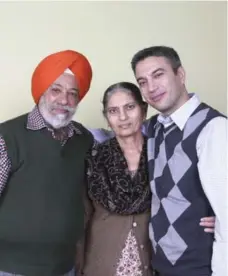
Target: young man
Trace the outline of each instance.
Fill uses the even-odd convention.
[[[84,160],[87,152],[93,144],[93,137],[81,124],[71,121],[77,106],[89,89],[92,76],[92,69],[86,57],[75,51],[67,50],[50,55],[42,60],[34,71],[32,78],[32,94],[36,105],[30,113],[0,124],[0,258],[0,276],[8,275],[51,276],[63,275],[68,276],[74,275],[75,251],[76,243],[83,231],[83,217],[84,213],[82,195],[85,173]]]
[[[226,275],[227,257],[227,162],[226,158],[227,152],[227,120],[222,114],[200,101],[197,95],[188,93],[185,86],[185,72],[178,55],[174,49],[163,46],[156,46],[140,50],[132,59],[132,68],[143,96],[150,105],[161,113],[157,116],[152,117],[148,125],[148,155],[150,182],[152,193],[152,216],[149,230],[153,248],[152,264],[159,276],[207,276],[211,275],[221,276]],[[215,232],[215,239],[211,236],[206,234],[197,224],[201,217],[212,215],[216,215]]]

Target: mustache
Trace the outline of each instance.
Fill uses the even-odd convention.
[[[52,104],[48,107],[51,109],[58,109],[59,108],[67,111],[71,113],[75,112],[76,108],[74,108],[67,106],[59,104]]]

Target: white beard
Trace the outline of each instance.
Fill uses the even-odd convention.
[[[55,129],[59,129],[68,125],[71,121],[76,111],[76,106],[75,108],[71,108],[67,107],[65,108],[70,112],[66,114],[60,114],[52,115],[50,111],[52,107],[52,105],[48,104],[46,100],[45,95],[44,95],[40,98],[39,105],[38,103],[39,110],[45,121]]]

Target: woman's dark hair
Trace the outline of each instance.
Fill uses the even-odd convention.
[[[103,104],[103,113],[106,114],[107,107],[110,96],[114,94],[117,90],[122,89],[130,92],[130,93],[134,99],[142,108],[143,112],[145,112],[145,116],[147,113],[148,105],[143,99],[141,95],[141,93],[138,87],[134,84],[130,82],[120,82],[113,84],[106,89],[104,93],[102,102]]]

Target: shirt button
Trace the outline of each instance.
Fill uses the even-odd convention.
[[[148,268],[148,266],[144,266],[144,269],[147,270]]]
[[[144,249],[144,245],[142,243],[140,246],[141,249]]]
[[[133,222],[133,227],[136,227],[137,225],[137,223],[135,222]]]

